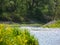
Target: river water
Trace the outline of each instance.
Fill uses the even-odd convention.
[[[38,39],[39,45],[60,45],[60,29],[58,28],[48,28],[36,27],[22,27],[20,28],[25,28],[29,30],[32,35],[33,35]]]

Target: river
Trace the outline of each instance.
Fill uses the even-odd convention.
[[[60,29],[58,28],[48,28],[36,27],[22,27],[20,28],[25,28],[29,30],[32,35],[33,35],[38,39],[39,45],[60,45]]]

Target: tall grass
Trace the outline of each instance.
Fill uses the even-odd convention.
[[[23,30],[16,27],[10,27],[9,25],[1,24],[0,25],[0,45],[39,45],[38,42],[38,41],[34,36],[29,33],[30,32],[25,29]]]

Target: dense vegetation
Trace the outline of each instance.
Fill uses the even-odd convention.
[[[23,23],[28,22],[41,22],[45,23],[55,19],[55,20],[60,19],[60,15],[59,17],[60,13],[60,0],[0,0],[0,21],[9,21],[20,22],[18,23],[25,22]]]
[[[0,24],[0,45],[38,45],[38,41],[37,40],[34,36],[29,33],[29,31],[28,31],[24,29],[25,30],[21,29],[20,29],[16,27],[10,27],[9,25],[5,24]]]
[[[59,20],[54,23],[43,26],[45,28],[60,28],[60,20]]]

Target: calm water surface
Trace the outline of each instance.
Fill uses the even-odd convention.
[[[50,29],[46,28],[34,27],[23,27],[21,28],[26,28],[31,31],[29,32],[34,35],[38,40],[39,41],[39,45],[60,45],[60,29],[56,28],[57,29]]]

